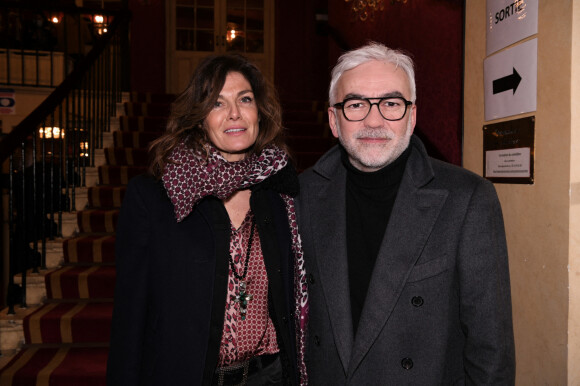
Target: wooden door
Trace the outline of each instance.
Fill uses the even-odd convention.
[[[216,53],[235,52],[243,53],[259,67],[269,79],[273,81],[274,67],[274,0],[168,0],[167,5],[167,91],[171,93],[179,93],[185,88],[194,70],[200,61],[208,55]]]

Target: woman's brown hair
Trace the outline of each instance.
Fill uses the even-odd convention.
[[[152,142],[149,148],[152,160],[149,170],[155,177],[160,178],[169,159],[170,154],[179,143],[186,140],[186,145],[196,151],[204,151],[204,147],[209,141],[204,128],[204,122],[214,105],[225,83],[226,76],[232,72],[241,73],[250,83],[258,109],[259,119],[259,132],[255,143],[248,154],[259,153],[267,146],[273,144],[288,152],[284,137],[281,116],[281,109],[276,91],[254,64],[242,55],[236,54],[225,55],[213,55],[206,58],[198,65],[184,91],[176,98],[171,107],[171,111],[165,132],[159,138]]]

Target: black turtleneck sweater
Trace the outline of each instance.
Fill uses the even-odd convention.
[[[353,326],[353,332],[356,333],[375,262],[384,236],[410,151],[410,147],[406,149],[400,157],[392,163],[375,172],[363,172],[355,168],[349,161],[345,151],[341,146],[342,156],[342,161],[347,170],[346,196],[347,248],[351,307]]]

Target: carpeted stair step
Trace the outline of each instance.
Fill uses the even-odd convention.
[[[68,265],[51,272],[45,276],[45,280],[47,295],[48,299],[56,300],[69,299],[113,299],[116,273],[114,265],[94,265],[88,266]]]
[[[0,375],[0,386],[33,386],[44,385],[73,386],[106,386],[106,364],[108,353],[108,347],[29,347],[25,348],[9,362]]]
[[[130,102],[125,102],[124,105],[126,115],[130,117],[134,116],[151,117],[168,117],[170,113],[170,103],[152,103]]]
[[[119,214],[119,209],[102,210],[100,209],[89,209],[77,212],[78,229],[80,234],[91,233],[111,233],[115,232]]]
[[[148,162],[148,151],[144,148],[139,148],[118,147],[114,148],[109,148],[105,149],[105,153],[107,164],[111,166],[119,166],[123,165],[134,166],[147,166]]]
[[[101,185],[126,185],[130,179],[134,177],[147,171],[147,167],[141,166],[99,166],[98,171],[99,180]]]
[[[122,116],[119,119],[120,131],[131,131],[152,132],[156,132],[160,133],[165,130],[167,122],[167,118],[163,117],[144,117],[140,116],[136,117]]]
[[[87,190],[87,194],[88,204],[91,208],[118,208],[120,207],[126,191],[126,186],[95,186],[97,187],[92,187]]]
[[[115,256],[114,252],[115,242],[115,235],[90,235],[82,235],[72,238],[66,239],[63,243],[63,249],[64,261],[67,263],[110,263],[114,262]]]
[[[25,342],[29,344],[88,343],[105,343],[109,341],[110,335],[110,326],[113,307],[113,302],[59,302],[47,303],[31,314],[25,317],[23,321]]]
[[[24,345],[18,354],[0,371],[0,386],[42,385],[63,386],[106,385],[106,368],[116,273],[114,264],[115,258],[115,233],[120,207],[126,191],[126,185],[131,178],[146,171],[148,160],[147,147],[165,130],[169,105],[174,99],[174,95],[142,93],[131,93],[133,103],[122,105],[133,114],[145,114],[149,116],[121,116],[102,153],[103,165],[96,165],[83,197],[86,204],[78,208],[77,212],[67,213],[67,223],[73,224],[74,231],[65,233],[69,236],[55,242],[55,251],[63,265],[46,272],[39,280],[48,301],[20,317],[18,341],[24,340]]]
[[[114,139],[114,146],[117,147],[142,148],[148,148],[150,142],[154,140],[160,136],[160,132],[152,131],[117,131],[113,133]]]

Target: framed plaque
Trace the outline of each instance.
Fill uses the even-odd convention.
[[[486,125],[483,128],[483,161],[484,177],[489,180],[495,183],[528,184],[534,184],[534,140],[535,118],[536,117],[532,116],[509,121]]]

